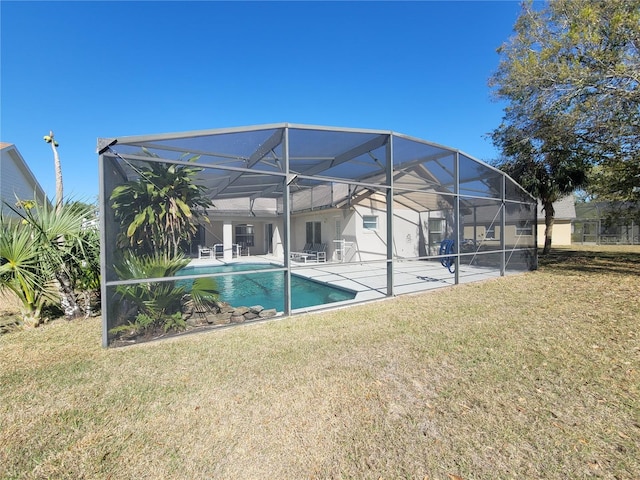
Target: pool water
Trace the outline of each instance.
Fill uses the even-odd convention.
[[[279,311],[284,311],[284,272],[259,272],[250,274],[221,276],[214,277],[218,285],[221,300],[233,306],[249,306],[260,305],[267,309],[275,309]],[[291,279],[291,299],[292,309],[297,309],[355,299],[356,292],[323,284],[292,274]],[[270,264],[255,264],[239,263],[220,266],[188,266],[177,272],[178,276],[209,274],[278,268]]]

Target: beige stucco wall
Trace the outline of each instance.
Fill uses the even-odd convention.
[[[506,225],[504,239],[506,248],[512,248],[516,247],[520,248],[524,248],[528,246],[532,246],[533,240],[532,235],[516,235],[516,227],[513,225]],[[494,231],[494,238],[490,239],[485,239],[486,226],[482,225],[478,225],[475,229],[477,236],[476,240],[477,244],[481,244],[486,247],[496,248],[500,248],[500,226],[495,226]],[[474,230],[473,226],[464,226],[464,239],[473,239]]]
[[[552,246],[562,246],[571,245],[571,220],[555,220],[552,233]],[[538,223],[538,233],[537,237],[539,246],[544,246],[545,232],[545,227],[544,222]]]

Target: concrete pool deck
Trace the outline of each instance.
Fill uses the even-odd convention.
[[[340,263],[336,262],[316,263],[304,263],[292,262],[292,273],[317,282],[357,292],[353,300],[337,302],[321,306],[295,310],[294,312],[308,311],[386,298],[387,294],[386,262],[370,263]],[[455,285],[455,276],[451,273],[436,260],[431,261],[417,260],[395,260],[394,265],[394,294],[398,295],[416,293]],[[190,266],[218,266],[235,263],[270,263],[282,266],[282,259],[269,255],[240,256],[229,261],[213,259],[192,259]],[[496,269],[467,265],[462,265],[459,274],[459,284],[468,283],[499,277],[501,273]]]

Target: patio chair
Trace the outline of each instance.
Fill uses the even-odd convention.
[[[215,244],[213,248],[213,256],[215,259],[224,257],[224,248],[223,244]]]
[[[240,242],[236,244],[237,246],[233,248],[237,249],[237,256],[239,257],[244,256],[248,256],[249,254],[249,248],[247,247],[245,242]]]
[[[315,253],[310,250],[312,245],[311,243],[306,243],[301,251],[290,251],[290,259],[294,261],[302,261],[306,264],[309,259],[315,260]]]
[[[319,244],[313,244],[307,249],[303,250],[306,254],[310,255],[307,260],[315,261],[317,263],[326,262],[326,249],[327,247],[325,243],[321,243]]]
[[[316,261],[325,263],[326,261],[326,255],[327,245],[326,243],[323,243],[319,244],[314,244],[314,249],[316,257]]]
[[[211,258],[213,253],[211,248],[207,247],[204,247],[199,245],[198,248],[198,258]]]

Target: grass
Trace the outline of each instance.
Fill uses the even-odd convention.
[[[100,349],[100,321],[54,322],[42,328],[0,336],[0,478],[257,478],[401,478],[438,479],[577,478],[640,479],[640,247],[593,247],[581,249],[558,249],[542,260],[536,272],[344,309],[118,349]]]
[[[5,291],[0,293],[0,335],[13,330],[18,327],[19,318],[20,304],[18,298],[11,292]]]

